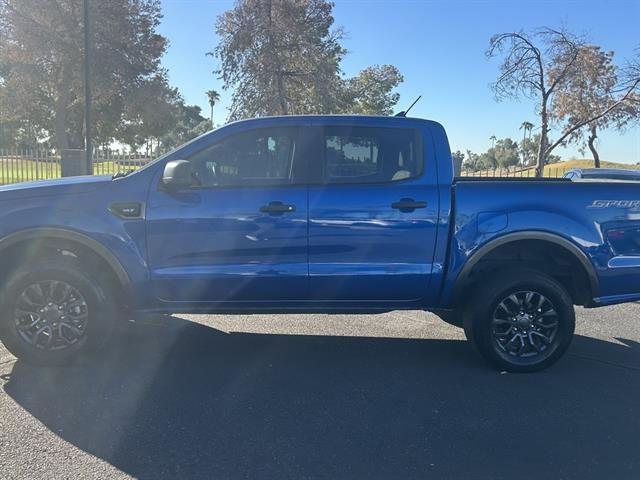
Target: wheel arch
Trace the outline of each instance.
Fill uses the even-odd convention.
[[[562,250],[581,266],[588,281],[589,290],[588,303],[599,295],[599,280],[594,266],[586,254],[573,242],[559,235],[541,231],[522,231],[504,235],[494,239],[481,246],[466,262],[460,272],[455,282],[452,299],[454,304],[460,299],[463,290],[469,282],[471,273],[477,265],[491,253],[502,247],[524,241],[530,242],[549,243]]]
[[[118,286],[123,292],[127,291],[130,284],[130,279],[128,274],[118,259],[106,247],[96,240],[82,233],[70,230],[59,228],[35,228],[16,232],[0,239],[0,255],[14,247],[35,242],[40,242],[55,241],[78,245],[91,252],[105,263],[109,268],[114,276],[117,280]]]

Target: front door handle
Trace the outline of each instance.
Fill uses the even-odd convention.
[[[295,205],[285,204],[279,201],[273,201],[268,204],[261,207],[260,212],[264,213],[268,213],[271,215],[281,215],[287,213],[294,212],[296,209]]]
[[[421,201],[416,201],[410,198],[402,198],[399,202],[395,202],[390,206],[394,209],[398,209],[402,212],[408,213],[412,212],[416,209],[423,208],[427,208],[427,202]]]

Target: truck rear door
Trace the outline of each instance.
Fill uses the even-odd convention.
[[[339,303],[364,301],[373,307],[373,302],[408,301],[421,299],[426,295],[431,275],[438,219],[438,188],[436,166],[428,163],[422,129],[385,126],[351,126],[338,123],[315,126],[316,157],[311,160],[312,181],[309,187],[309,278],[311,299]]]

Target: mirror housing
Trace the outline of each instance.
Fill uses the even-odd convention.
[[[162,179],[162,182],[165,187],[171,190],[177,190],[191,187],[193,184],[193,171],[190,162],[186,160],[177,160],[168,162],[165,166]]]

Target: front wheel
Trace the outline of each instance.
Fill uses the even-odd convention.
[[[541,370],[555,363],[567,350],[573,337],[575,326],[575,317],[572,300],[565,288],[554,279],[540,272],[524,270],[526,271],[496,272],[494,280],[479,288],[475,294],[464,318],[465,335],[484,358],[498,368],[513,372],[528,372]]]
[[[94,280],[86,276],[76,264],[53,260],[18,271],[11,275],[5,287],[0,294],[0,338],[8,350],[17,357],[29,363],[44,365],[56,365],[70,362],[92,349],[105,343],[111,335],[117,315],[117,308],[107,289]]]

